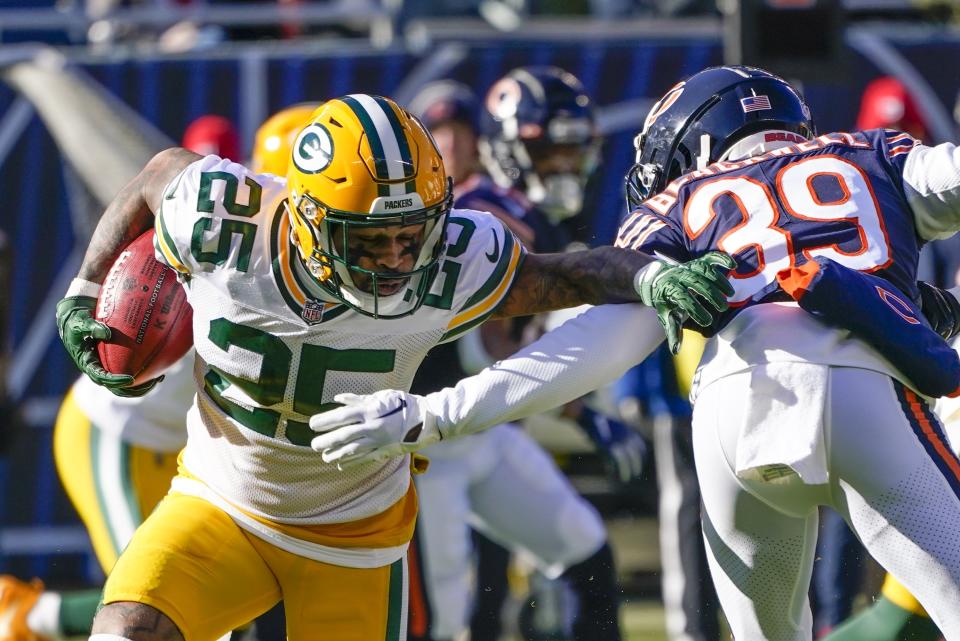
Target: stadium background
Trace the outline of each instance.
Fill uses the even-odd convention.
[[[279,45],[250,42],[228,44],[198,53],[163,54],[139,52],[134,47],[96,52],[77,47],[60,49],[69,64],[87,74],[174,141],[193,118],[210,113],[224,115],[239,125],[244,152],[248,154],[256,126],[268,115],[289,104],[360,91],[409,98],[418,78],[453,77],[482,91],[506,71],[521,64],[556,64],[578,75],[601,109],[601,126],[607,135],[603,161],[590,189],[597,244],[611,241],[622,209],[622,179],[632,157],[632,140],[650,103],[679,78],[724,59],[718,24],[670,21],[589,28],[561,24],[524,39],[514,35],[444,32],[424,45],[398,44],[381,49],[361,40],[300,40]],[[52,460],[51,432],[59,401],[76,374],[56,336],[52,309],[76,269],[89,227],[90,201],[33,106],[10,86],[0,83],[0,225],[14,248],[12,289],[3,293],[10,305],[10,393],[22,406],[26,424],[0,459],[0,572],[40,577],[55,586],[82,585],[98,575],[85,535],[61,489]],[[846,34],[845,47],[850,62],[849,75],[841,82],[807,81],[802,87],[822,132],[851,128],[863,86],[879,74],[906,67],[927,82],[944,114],[953,106],[960,80],[956,68],[944,69],[944,61],[960,60],[960,33],[947,27],[883,25],[857,27]],[[0,66],[33,55],[31,46],[0,44]]]

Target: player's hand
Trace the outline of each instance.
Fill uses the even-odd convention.
[[[722,252],[710,252],[699,258],[681,264],[672,264],[662,260],[655,261],[639,273],[636,287],[643,303],[656,309],[660,322],[664,328],[671,353],[676,354],[680,348],[682,323],[688,317],[702,327],[708,327],[714,322],[714,316],[704,303],[720,314],[728,308],[726,297],[733,294],[734,290],[727,277],[728,272],[736,267],[734,259]]]
[[[322,433],[311,441],[311,447],[322,455],[324,462],[336,464],[340,470],[362,464],[382,461],[390,457],[403,455],[423,448],[442,439],[433,414],[428,411],[425,399],[421,396],[395,390],[383,390],[370,395],[338,394],[333,399],[344,406],[311,417],[309,423],[310,429]]]
[[[610,476],[617,481],[624,484],[641,477],[643,469],[643,463],[646,453],[646,445],[642,437],[627,425],[584,406],[577,418],[577,422],[594,444],[603,457]]]
[[[120,397],[140,397],[145,395],[153,389],[164,379],[164,374],[158,377],[135,386],[117,387],[107,387],[113,394]]]
[[[948,291],[934,286],[923,281],[917,282],[921,297],[921,310],[935,332],[945,339],[949,339],[960,334],[960,302]]]
[[[94,319],[93,315],[96,305],[96,299],[90,296],[70,296],[59,301],[56,307],[56,318],[60,337],[68,353],[78,368],[96,383],[110,389],[129,388],[134,378],[128,375],[111,374],[104,369],[97,352],[96,341],[108,340],[111,334],[110,329],[104,324]]]

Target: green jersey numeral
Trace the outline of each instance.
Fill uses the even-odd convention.
[[[198,195],[197,212],[213,213],[215,204],[210,195],[214,181],[221,180],[225,182],[225,187],[223,195],[223,206],[229,214],[241,217],[251,217],[260,210],[262,187],[250,177],[245,177],[245,183],[249,189],[249,195],[247,204],[236,203],[239,182],[236,176],[227,172],[202,172],[200,178],[200,185]]]
[[[221,265],[225,263],[229,254],[234,235],[239,235],[241,239],[236,264],[236,270],[247,273],[258,226],[252,223],[228,219],[220,219],[220,232],[215,249],[209,250],[205,249],[204,235],[212,226],[214,219],[205,217],[197,220],[194,226],[191,241],[191,253],[198,262],[204,262],[216,265]]]
[[[218,406],[233,418],[251,429],[275,437],[280,415],[277,411],[264,408],[245,408],[223,397],[222,393],[232,384],[237,386],[260,405],[271,405],[281,402],[285,397],[292,361],[292,352],[280,338],[258,329],[238,324],[222,317],[211,322],[208,339],[227,353],[231,347],[244,350],[260,357],[260,369],[254,379],[211,366],[206,378],[206,388]],[[323,389],[327,372],[340,371],[367,373],[388,373],[394,370],[396,350],[354,349],[340,350],[321,346],[305,344],[301,349],[294,390],[293,407],[296,412],[307,416],[338,407],[338,403],[322,402]],[[307,446],[314,435],[303,422],[287,420],[285,437],[295,444]]]
[[[203,235],[211,229],[214,218],[201,218],[195,223],[191,239],[191,253],[197,261],[222,266],[226,261],[235,235],[240,235],[240,243],[236,267],[238,271],[247,272],[255,239],[257,227],[252,223],[221,218],[220,233],[214,248],[208,248]],[[203,213],[214,213],[215,203],[210,197],[214,181],[224,181],[225,185],[222,198],[223,207],[231,215],[247,218],[252,216],[260,210],[262,187],[250,177],[244,177],[249,193],[247,205],[238,203],[237,198],[239,179],[229,172],[203,172],[200,176],[200,185],[198,193],[197,211]]]
[[[468,218],[456,217],[451,217],[448,223],[460,226],[461,230],[456,242],[449,245],[446,252],[446,256],[441,269],[443,284],[440,294],[429,293],[424,299],[424,305],[443,310],[451,309],[453,299],[462,264],[448,259],[461,256],[465,252],[476,229],[476,223]]]

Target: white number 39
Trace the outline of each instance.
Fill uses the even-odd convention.
[[[777,174],[775,182],[776,193],[788,215],[796,219],[814,221],[845,221],[856,227],[860,238],[860,247],[852,252],[844,252],[835,244],[805,246],[802,253],[809,258],[825,256],[845,266],[861,271],[874,271],[890,263],[890,246],[876,199],[868,180],[859,167],[839,156],[825,155],[806,159],[788,165]],[[690,196],[684,211],[684,228],[690,239],[699,237],[715,218],[714,203],[722,196],[729,196],[743,214],[742,222],[731,229],[716,242],[717,248],[731,255],[753,248],[756,252],[757,269],[750,273],[733,274],[734,295],[728,300],[734,304],[746,301],[775,280],[777,272],[794,266],[794,241],[789,231],[777,226],[778,208],[769,187],[763,183],[744,176],[707,181]],[[835,180],[839,188],[839,197],[829,202],[821,202],[812,182],[819,177]]]

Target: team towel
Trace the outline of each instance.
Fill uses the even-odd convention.
[[[823,484],[828,481],[827,461],[824,434],[824,417],[830,366],[809,363],[789,362],[772,362],[750,368],[750,388],[744,401],[747,410],[742,414],[735,464],[735,472],[739,478],[774,482],[783,476],[779,472],[785,465],[798,474],[804,483],[812,485]]]

